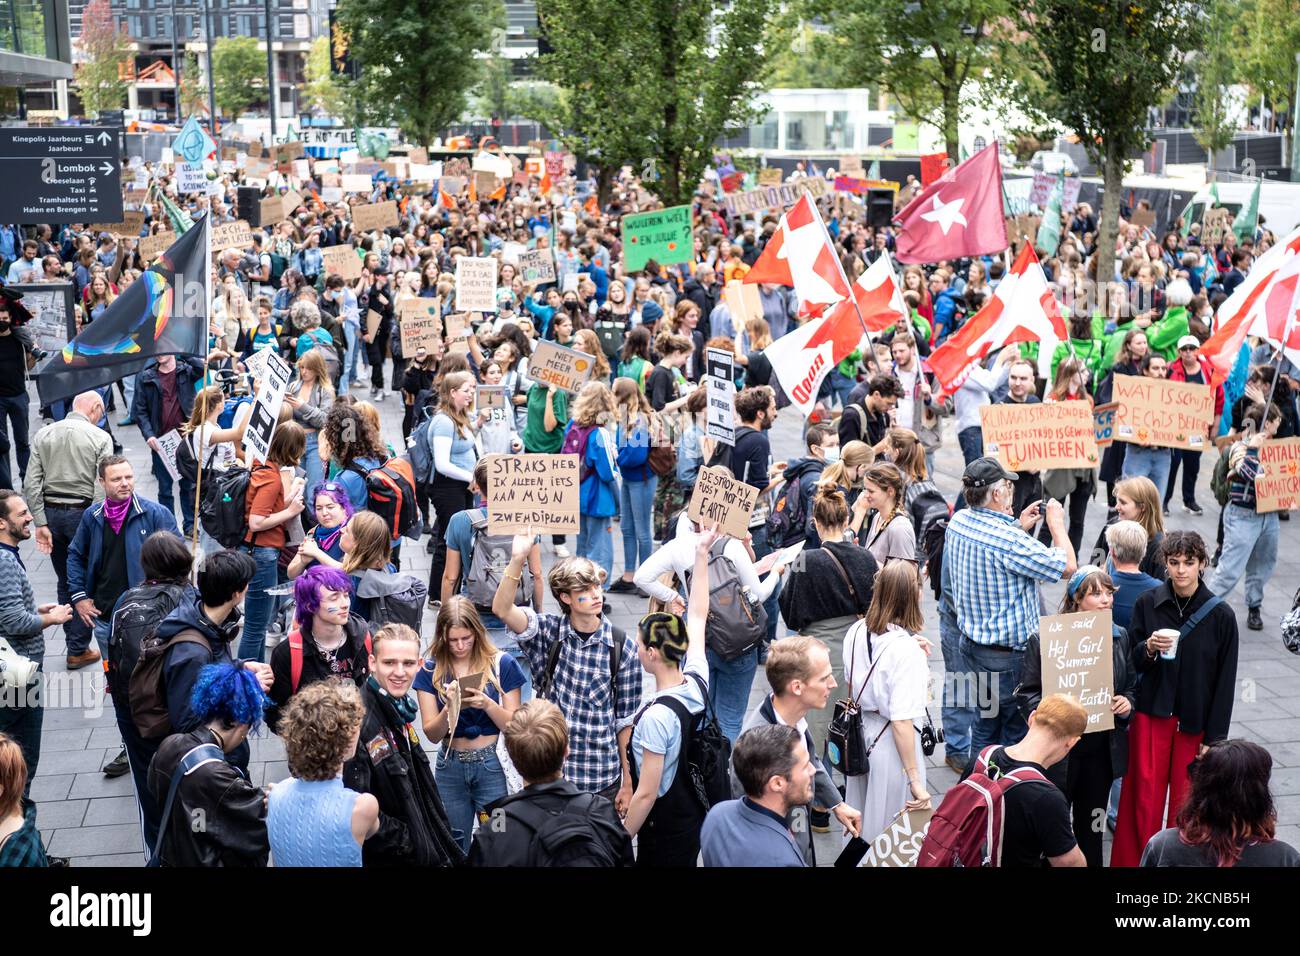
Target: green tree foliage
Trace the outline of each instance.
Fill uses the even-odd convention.
[[[347,89],[333,72],[329,37],[320,35],[312,41],[305,65],[305,82],[302,92],[304,100],[310,108],[326,116],[345,118],[351,116],[351,104]]]
[[[1239,66],[1240,77],[1249,85],[1255,97],[1263,96],[1275,111],[1282,126],[1288,125],[1296,79],[1296,56],[1300,51],[1300,4],[1295,0],[1239,0],[1232,28],[1232,49]]]
[[[1227,87],[1235,82],[1235,63],[1229,41],[1237,11],[1234,0],[1209,0],[1206,9],[1204,48],[1195,55],[1193,65],[1196,84],[1196,121],[1195,136],[1198,143],[1206,149],[1212,165],[1214,153],[1231,145],[1236,129],[1228,117]]]
[[[504,36],[504,9],[499,0],[339,0],[338,20],[348,35],[348,53],[359,65],[359,77],[349,84],[360,119],[377,125],[396,124],[410,140],[427,147],[442,130],[460,120],[468,105],[468,95],[478,83],[484,65],[478,55],[499,46]]]
[[[205,113],[207,109],[206,88],[197,56],[191,52],[185,52],[182,57],[179,80],[180,86],[179,96],[180,96],[181,117]]]
[[[688,203],[713,153],[714,143],[731,130],[751,124],[761,113],[753,104],[770,55],[778,0],[734,0],[726,10],[707,0],[614,4],[604,0],[539,0],[538,13],[554,51],[540,59],[541,75],[563,91],[556,120],[547,124],[576,154],[596,163],[602,169],[602,187],[619,166],[629,163],[666,205]]]
[[[265,97],[267,64],[265,51],[260,49],[257,40],[251,37],[223,37],[217,39],[213,47],[212,60],[215,98],[218,110],[227,117],[236,117],[254,104],[262,101]]]
[[[85,113],[89,115],[123,106],[128,92],[128,83],[124,76],[125,68],[132,59],[130,39],[124,31],[118,29],[112,15],[109,0],[91,0],[84,9],[82,19],[82,31],[77,43],[86,59],[75,66],[75,85]]]
[[[498,54],[487,58],[483,64],[483,68],[479,83],[474,91],[474,108],[481,118],[497,117],[504,121],[509,117],[511,102],[511,65],[509,59]]]

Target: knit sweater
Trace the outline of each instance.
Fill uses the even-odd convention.
[[[41,619],[37,612],[32,589],[23,566],[15,554],[7,548],[0,548],[0,635],[19,653],[32,660],[39,662],[43,659],[45,649]]]

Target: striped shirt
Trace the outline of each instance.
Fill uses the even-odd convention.
[[[1038,632],[1039,612],[1039,584],[1060,580],[1068,564],[1064,551],[1043,544],[1023,530],[1013,516],[983,508],[959,510],[952,518],[946,533],[943,564],[946,573],[951,565],[952,600],[961,634],[976,644],[1022,649],[1030,636]]]

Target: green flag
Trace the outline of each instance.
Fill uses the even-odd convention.
[[[1195,200],[1195,193],[1181,213],[1182,225],[1180,232],[1182,238],[1186,239],[1190,233],[1192,222],[1192,211]]]
[[[881,180],[880,166],[879,159],[872,162],[866,178],[873,180]]]
[[[1261,186],[1262,181],[1257,181],[1247,205],[1242,208],[1234,219],[1232,227],[1238,243],[1243,242],[1247,239],[1253,239],[1255,231],[1257,227]]]
[[[1055,255],[1059,244],[1060,236],[1062,207],[1064,203],[1064,175],[1061,173],[1049,197],[1038,233],[1035,245],[1047,256]]]
[[[192,221],[188,213],[176,205],[167,195],[160,192],[159,197],[174,232],[178,235],[184,234],[192,225]]]

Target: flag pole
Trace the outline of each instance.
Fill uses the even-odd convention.
[[[207,395],[210,348],[209,349],[211,296],[207,295],[205,283],[203,326],[204,361],[199,398],[200,405],[199,432],[201,440],[207,415]],[[203,469],[202,444],[200,440],[200,447],[195,449],[196,472],[195,493],[191,547],[196,583],[199,558],[198,540],[200,521],[199,513],[201,501]],[[204,269],[210,269],[211,256],[211,210],[204,216]]]
[[[846,289],[867,341],[869,363],[868,368],[875,368],[875,375],[882,375],[883,371],[876,357],[874,349],[875,343],[870,331],[867,327],[857,302],[853,283],[849,281],[840,258],[837,254],[833,257]],[[824,221],[814,199],[812,204],[827,243],[833,251],[835,246],[831,239]],[[887,250],[883,250],[882,254],[888,256]],[[910,323],[910,315],[906,318]]]
[[[1286,360],[1286,347],[1293,324],[1295,315],[1300,306],[1300,283],[1298,283],[1296,291],[1293,295],[1286,323],[1285,322],[1277,358]],[[1267,417],[1267,409],[1272,404],[1278,381],[1281,376],[1281,362],[1279,360],[1265,405],[1265,417]],[[1263,419],[1261,419],[1261,430],[1263,425]]]

